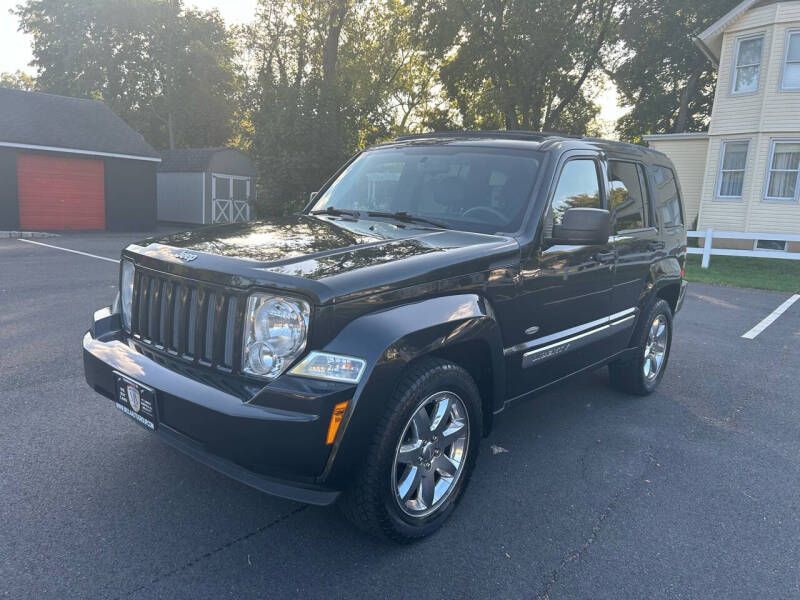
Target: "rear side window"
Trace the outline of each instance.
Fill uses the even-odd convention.
[[[614,234],[625,231],[641,229],[647,226],[647,220],[642,183],[640,176],[640,168],[636,163],[619,161],[609,161],[609,200],[608,205],[612,215],[612,230]]]
[[[596,162],[591,159],[575,159],[566,163],[563,168],[554,194],[551,209],[551,224],[561,224],[565,212],[571,208],[602,208],[602,202]]]
[[[671,169],[659,166],[652,166],[651,170],[653,182],[653,193],[656,207],[656,211],[660,218],[662,226],[666,228],[673,227],[679,227],[683,225],[680,202],[674,174]]]

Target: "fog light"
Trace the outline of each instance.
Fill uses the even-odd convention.
[[[248,365],[252,373],[260,375],[269,376],[280,368],[280,358],[276,356],[271,346],[265,342],[254,342],[247,347],[247,357]]]
[[[357,383],[360,379],[367,364],[363,359],[352,357],[321,352],[312,352],[291,370],[291,374],[314,378],[352,383]]]

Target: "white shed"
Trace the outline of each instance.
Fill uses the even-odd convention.
[[[211,148],[190,148],[162,151],[157,177],[158,220],[164,222],[204,224],[243,222],[250,220],[253,211],[251,205],[255,198],[256,168],[250,158],[241,151],[230,148],[215,147]]]

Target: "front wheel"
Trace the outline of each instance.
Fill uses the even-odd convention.
[[[427,359],[410,368],[397,387],[365,458],[361,471],[340,502],[344,514],[361,529],[373,535],[400,542],[409,542],[429,535],[438,529],[450,515],[465,488],[476,460],[481,429],[481,404],[478,390],[470,375],[455,363],[437,359]]]
[[[650,305],[649,310],[644,311],[633,335],[633,344],[637,351],[633,358],[625,361],[609,364],[610,383],[614,387],[623,391],[639,395],[647,395],[654,391],[663,377],[667,364],[672,342],[673,316],[669,304],[661,298]]]

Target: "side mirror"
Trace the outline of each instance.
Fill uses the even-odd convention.
[[[590,208],[571,208],[564,213],[561,224],[553,226],[552,242],[564,245],[600,245],[608,243],[611,219],[609,210]]]
[[[311,192],[309,196],[309,202],[313,202],[316,197],[317,197],[318,193],[318,191],[313,191],[315,192]]]

